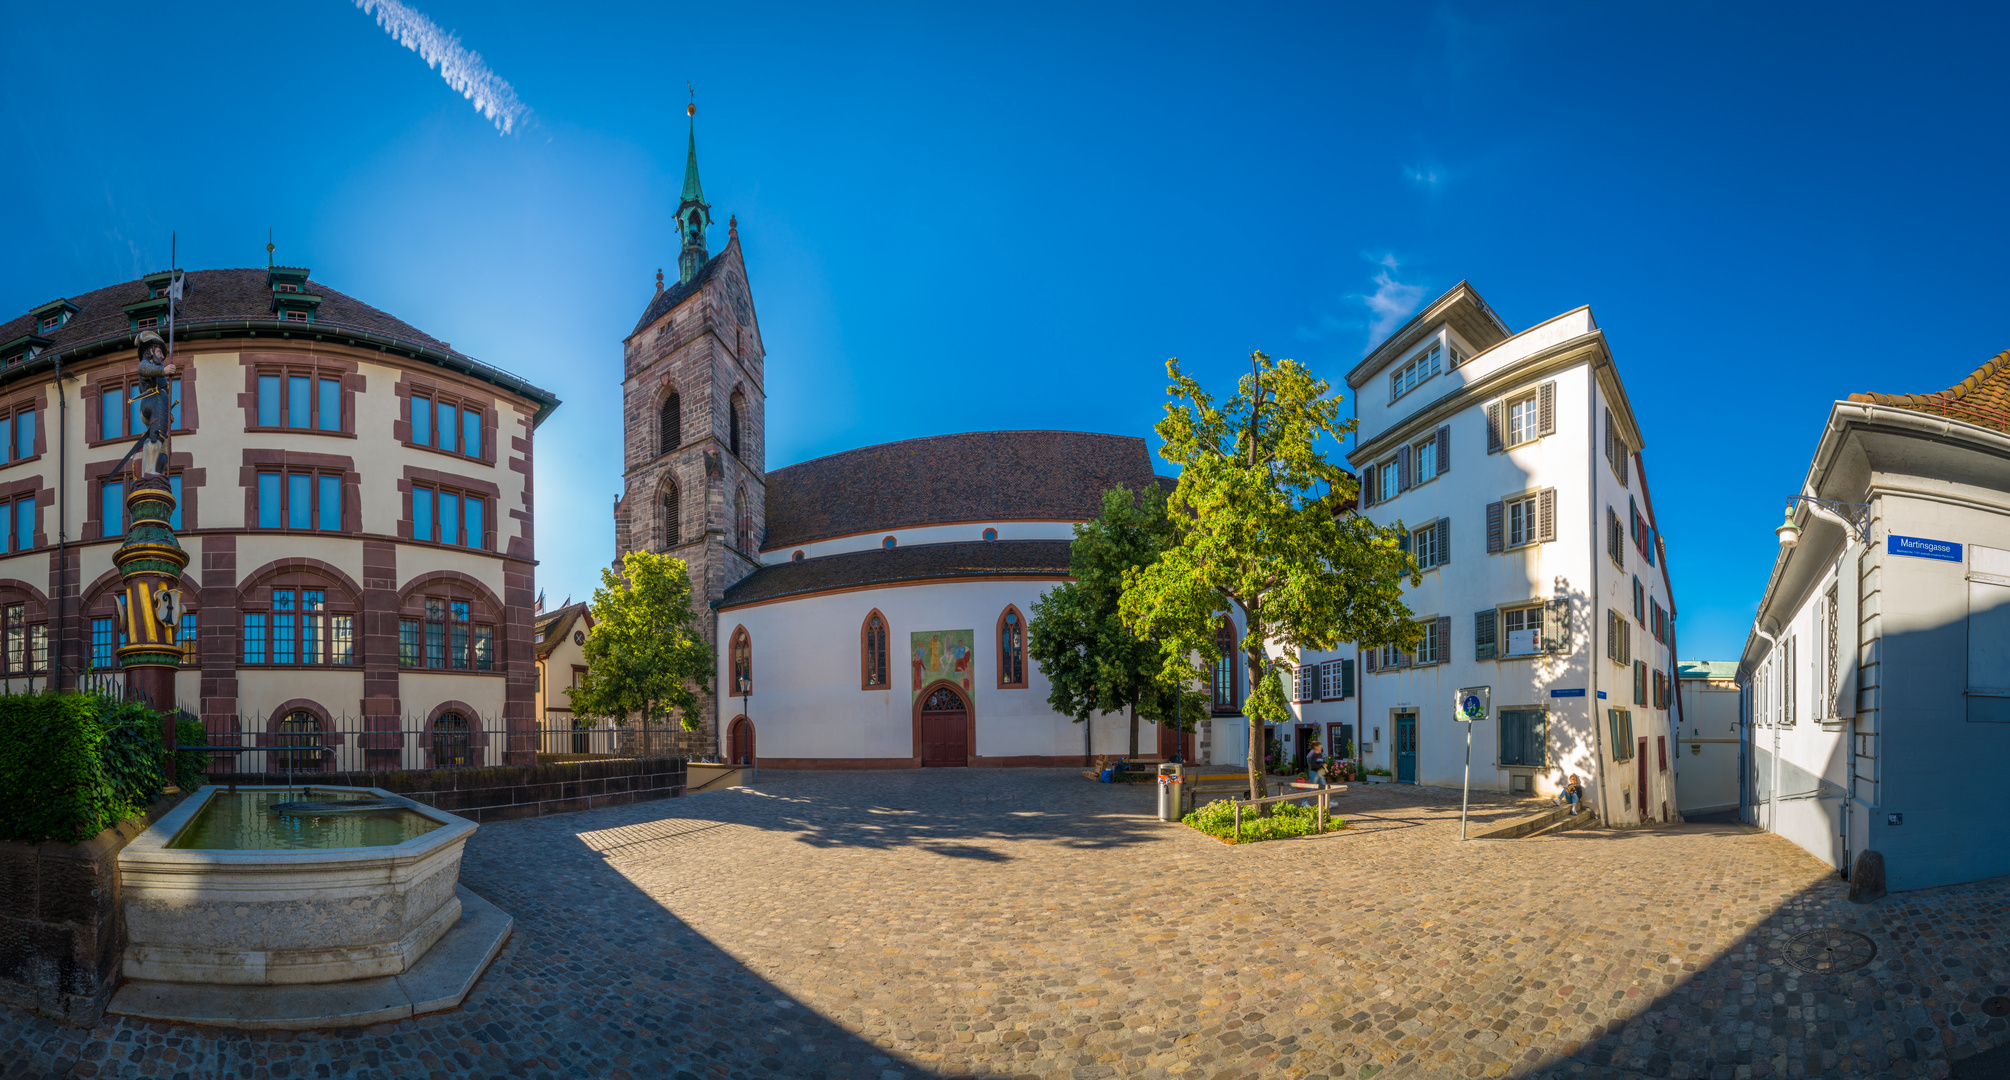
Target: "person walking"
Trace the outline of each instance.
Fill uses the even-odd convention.
[[[1319,780],[1318,775],[1325,756],[1321,753],[1319,741],[1315,738],[1308,740],[1305,754],[1306,780],[1308,784],[1317,784]]]
[[[1571,817],[1578,814],[1583,792],[1583,786],[1577,774],[1573,773],[1568,776],[1566,784],[1562,792],[1561,799],[1570,808],[1569,813]]]

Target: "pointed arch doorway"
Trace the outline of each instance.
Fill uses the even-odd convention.
[[[917,757],[922,767],[961,767],[968,766],[971,718],[967,699],[961,689],[947,682],[940,682],[925,690],[916,706],[915,737]]]

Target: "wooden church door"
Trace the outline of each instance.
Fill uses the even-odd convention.
[[[924,767],[966,766],[968,755],[967,735],[968,709],[964,700],[953,688],[940,686],[930,692],[922,705],[920,714],[921,762]]]

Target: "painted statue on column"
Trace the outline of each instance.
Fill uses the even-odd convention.
[[[128,457],[135,474],[128,486],[125,502],[129,523],[124,542],[113,556],[124,586],[118,601],[123,642],[117,652],[128,690],[161,712],[171,714],[175,707],[175,677],[181,665],[179,583],[188,559],[170,524],[176,502],[167,473],[173,417],[170,378],[178,373],[160,336],[145,331],[136,338],[139,353],[137,399],[145,429]],[[170,714],[166,734],[171,783],[174,744],[173,721]]]

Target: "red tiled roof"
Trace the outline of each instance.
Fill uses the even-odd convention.
[[[949,523],[1022,520],[1089,521],[1101,515],[1103,492],[1120,485],[1137,492],[1158,482],[1145,441],[1140,437],[1058,431],[1001,431],[934,436],[851,450],[771,471],[767,478],[765,551],[839,536]]]
[[[1986,362],[1955,387],[1933,394],[1900,394],[1854,393],[1849,396],[1850,401],[1887,405],[1958,420],[2010,434],[2010,351],[2004,351]]]

